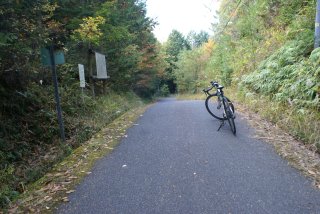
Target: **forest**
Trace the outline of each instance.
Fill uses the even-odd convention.
[[[214,32],[191,32],[186,36],[176,30],[172,31],[167,41],[161,44],[151,32],[158,22],[146,16],[146,3],[142,0],[38,0],[34,1],[18,0],[1,0],[0,5],[0,159],[0,207],[6,207],[24,191],[26,185],[37,180],[55,164],[71,153],[76,148],[89,139],[104,126],[128,110],[152,101],[156,97],[177,93],[182,94],[200,94],[211,80],[218,80],[232,91],[233,99],[248,105],[251,109],[303,141],[311,150],[320,152],[320,100],[320,49],[314,49],[314,21],[317,3],[313,0],[241,0],[237,1],[221,0],[221,5],[216,18],[220,21],[212,26]],[[65,54],[65,63],[57,66],[57,71],[66,138],[66,142],[61,141],[57,124],[56,107],[53,82],[50,68],[41,64],[41,48],[51,46]],[[106,57],[109,80],[104,81],[94,81],[92,77],[93,52],[103,53]],[[79,77],[78,64],[83,64],[85,68],[86,87],[83,92],[79,86]]]
[[[155,38],[152,32],[155,22],[146,16],[145,1],[127,0],[106,1],[96,0],[39,0],[35,1],[15,0],[9,0],[0,2],[0,105],[0,207],[5,207],[18,195],[23,192],[25,185],[38,179],[57,162],[70,153],[108,123],[129,109],[136,107],[149,100],[159,91],[160,82],[165,80],[163,70],[166,66],[164,55],[160,53],[160,45]],[[65,132],[66,142],[61,142],[57,121],[53,82],[50,68],[41,64],[41,48],[52,46],[57,50],[63,50],[65,57],[65,63],[57,66],[57,72]],[[91,57],[94,52],[103,53],[106,57],[108,74],[110,78],[106,81],[93,81],[91,67],[93,63]],[[87,85],[82,94],[79,84],[79,77],[78,64],[84,64]],[[95,95],[91,92],[95,87]]]

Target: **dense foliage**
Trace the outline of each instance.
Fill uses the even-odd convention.
[[[231,86],[239,92],[245,102],[251,99],[267,99],[271,106],[264,106],[264,113],[269,112],[268,118],[272,118],[272,122],[278,122],[295,136],[301,138],[314,149],[320,151],[320,136],[318,131],[320,126],[320,98],[319,50],[313,48],[314,22],[316,7],[314,0],[293,0],[289,1],[281,0],[268,0],[240,1],[223,0],[218,14],[219,22],[213,25],[214,35],[211,41],[197,48],[181,52],[174,71],[177,86],[179,93],[196,93],[207,86],[209,80],[217,80],[227,86]],[[284,118],[296,118],[296,120],[286,119]],[[282,122],[291,120],[286,124]],[[213,48],[208,50],[208,46]]]
[[[177,82],[176,75],[173,73],[182,67],[177,64],[182,60],[179,60],[180,55],[193,49],[200,47],[204,43],[208,42],[209,34],[203,31],[198,33],[191,31],[186,38],[180,31],[174,30],[170,34],[167,41],[161,46],[164,51],[165,55],[165,59],[168,65],[164,72],[164,80],[161,85],[168,88],[171,93],[177,93]],[[188,84],[188,82],[180,81],[180,83],[184,84]],[[182,73],[188,73],[186,72],[182,71]]]
[[[47,0],[28,1],[24,0],[9,0],[0,2],[0,121],[0,207],[7,205],[18,193],[24,191],[25,183],[35,180],[48,168],[61,157],[69,152],[70,148],[76,147],[116,116],[134,106],[139,105],[139,98],[130,91],[134,92],[142,97],[149,98],[160,90],[160,84],[167,64],[158,44],[152,32],[155,22],[146,16],[145,2],[138,0],[57,0],[53,1]],[[55,101],[50,68],[40,65],[40,48],[52,45],[57,49],[61,49],[65,52],[66,63],[57,67],[59,84],[67,143],[60,144],[55,108]],[[93,55],[94,50],[106,55],[108,75],[111,77],[105,82],[93,82],[90,78],[95,72]],[[84,64],[87,83],[87,89],[82,93],[79,87],[78,68],[79,63]],[[92,91],[95,86],[95,95],[101,96],[94,98]]]
[[[270,95],[280,102],[287,103],[300,107],[306,107],[319,109],[319,70],[319,49],[315,50],[310,54],[313,46],[312,39],[313,34],[311,34],[308,40],[295,40],[287,43],[264,61],[259,66],[255,71],[243,77],[241,83],[244,86],[248,88],[252,91],[266,95]],[[304,58],[305,55],[310,56],[309,58]]]

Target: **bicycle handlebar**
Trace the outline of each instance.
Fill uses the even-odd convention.
[[[212,81],[210,82],[212,86],[218,89],[221,89],[225,86],[219,85],[219,83],[217,81]]]
[[[207,93],[213,89],[213,86],[206,89],[203,89],[203,92]]]
[[[203,89],[203,92],[209,95],[212,95],[208,92],[210,91],[214,88],[219,89],[220,90],[224,88],[224,86],[220,85],[219,85],[217,81],[212,81],[210,82],[212,86],[206,89]]]

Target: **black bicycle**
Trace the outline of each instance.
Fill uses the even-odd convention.
[[[223,90],[224,86],[218,84],[218,82],[213,81],[209,83],[213,86],[209,87],[211,88],[203,89],[203,91],[207,96],[206,100],[205,101],[205,105],[208,112],[215,118],[221,121],[220,127],[219,127],[218,131],[220,130],[222,126],[224,126],[226,120],[227,120],[230,126],[231,130],[234,135],[236,134],[236,128],[234,120],[235,120],[235,111],[234,106],[230,100],[225,96]],[[211,94],[210,91],[214,88],[216,89],[216,93]]]

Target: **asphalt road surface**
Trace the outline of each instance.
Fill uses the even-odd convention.
[[[320,213],[320,191],[313,187],[311,181],[306,178],[290,166],[274,152],[271,146],[258,140],[250,138],[253,132],[239,116],[236,118],[237,136],[232,135],[228,123],[218,132],[219,122],[208,114],[205,109],[204,101],[177,101],[173,99],[165,99],[160,101],[146,111],[144,115],[135,123],[139,124],[127,130],[127,136],[110,155],[98,161],[92,171],[69,197],[70,202],[63,205],[58,209],[58,213],[92,213],[96,214],[103,213],[139,214],[148,213],[180,213],[184,214],[191,213],[201,214],[210,213],[286,213],[291,214]]]

